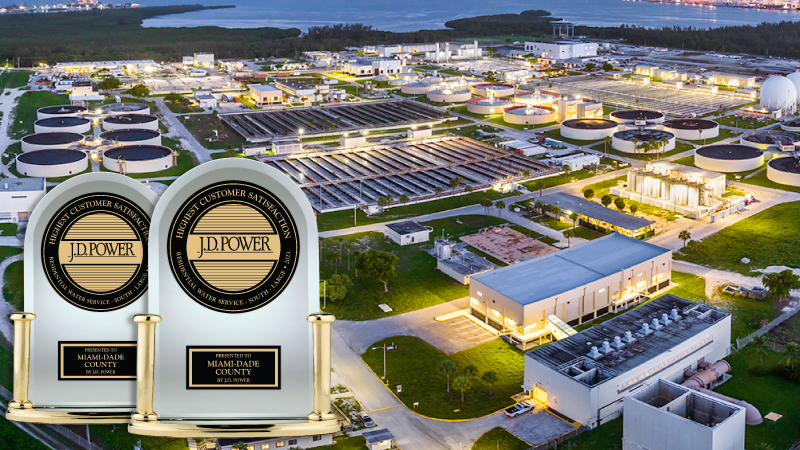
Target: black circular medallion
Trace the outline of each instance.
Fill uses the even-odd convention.
[[[124,307],[138,299],[147,290],[147,241],[149,233],[150,219],[140,207],[126,198],[111,193],[92,193],[74,199],[63,206],[51,219],[46,228],[42,246],[42,262],[50,284],[60,296],[77,307],[92,311],[110,311]]]
[[[174,216],[167,239],[170,267],[178,283],[191,298],[207,308],[226,313],[241,313],[262,307],[277,297],[291,280],[298,262],[299,246],[296,224],[285,205],[269,191],[255,184],[240,181],[219,182],[201,189],[184,202]]]

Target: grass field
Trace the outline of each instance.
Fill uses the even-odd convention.
[[[0,226],[0,236],[16,236],[18,227],[17,224],[11,223],[2,223]],[[0,260],[5,257],[0,256]]]
[[[627,211],[632,204],[637,206],[639,212],[649,215],[660,217],[668,221],[673,221],[680,217],[678,213],[654,206],[642,203],[628,199],[624,199]],[[595,191],[594,199],[599,199],[606,195],[611,195],[612,201],[619,197],[610,194],[610,189],[618,184],[619,181],[626,181],[627,177],[624,176],[613,179],[607,180],[586,186],[583,190],[590,189]],[[613,202],[610,207],[615,208]]]
[[[777,120],[770,119],[763,122],[752,121],[746,120],[735,120],[735,115],[730,115],[715,119],[713,119],[721,125],[743,129],[755,129],[762,128],[769,125],[774,124],[778,122]]]
[[[11,423],[4,417],[0,417],[0,435],[2,438],[0,441],[0,450],[17,450],[21,449],[30,450],[49,450],[50,448],[28,434],[16,425]]]
[[[413,204],[395,206],[379,214],[368,216],[360,209],[356,210],[357,226],[384,222],[433,213],[478,204],[484,197],[493,201],[509,196],[493,190],[488,190]],[[353,210],[342,210],[318,215],[317,222],[319,231],[335,230],[355,226]]]
[[[578,436],[560,445],[558,449],[569,450],[622,450],[623,424],[623,418],[617,418],[592,430],[585,432]]]
[[[68,95],[53,95],[48,91],[28,91],[19,98],[13,113],[14,120],[9,127],[8,134],[11,139],[19,139],[34,132],[34,123],[36,120],[36,112],[40,107],[70,104]]]
[[[324,449],[329,450],[363,450],[367,448],[366,444],[366,440],[362,435],[349,437],[347,436],[342,436],[334,438],[335,444],[332,446],[324,447]]]
[[[501,427],[496,427],[484,433],[471,447],[471,450],[528,450],[531,446],[525,442],[521,440]]]
[[[687,141],[699,146],[702,145],[707,145],[718,142],[722,140],[727,139],[733,137],[737,135],[734,131],[726,128],[719,128],[719,134],[717,137],[705,139],[695,140],[689,140]]]
[[[2,164],[8,164],[14,160],[17,156],[23,153],[21,147],[21,142],[17,142],[10,145],[3,151],[2,158]]]
[[[743,178],[737,181],[740,181],[747,184],[769,188],[782,190],[800,193],[800,187],[791,186],[782,184],[776,183],[772,181],[767,178],[767,170],[765,169],[749,178]]]
[[[800,269],[800,222],[788,219],[800,217],[800,202],[790,202],[774,206],[723,229],[699,242],[693,250],[688,247],[675,254],[675,258],[723,270],[727,270],[749,275],[758,275],[753,269],[762,269],[772,265],[783,265]],[[741,259],[746,257],[750,259],[750,264],[742,264]]]
[[[499,338],[461,352],[448,355],[419,338],[410,336],[396,336],[375,343],[370,348],[394,343],[397,349],[386,352],[387,378],[385,382],[394,393],[397,385],[402,385],[402,392],[396,395],[410,409],[413,403],[419,402],[414,412],[430,417],[444,419],[466,419],[480,417],[515,404],[511,396],[520,392],[524,369],[523,356],[519,350]],[[446,392],[447,383],[445,375],[438,371],[439,364],[448,358],[457,364],[457,372],[451,375],[451,382],[457,376],[463,374],[464,367],[469,364],[477,365],[477,375],[472,379],[473,389],[464,392],[464,402],[461,401],[461,392],[451,389],[450,393]],[[367,350],[361,357],[379,377],[383,374],[383,351]],[[498,374],[498,381],[492,385],[494,395],[490,397],[488,385],[481,380],[482,373],[492,370]]]
[[[215,133],[208,128],[208,125],[218,120],[212,114],[204,114],[202,115],[192,115],[179,117],[179,119],[199,142],[206,148],[211,149],[225,149],[229,146],[237,149],[246,142],[242,137],[229,126],[223,123],[223,129],[220,133],[221,136],[226,136],[219,140],[209,141],[208,138],[216,137]]]
[[[17,261],[10,264],[3,275],[4,284],[3,289],[3,293],[4,299],[12,305],[16,311],[24,311],[24,276],[23,261]],[[21,248],[11,247],[0,247],[0,260],[23,252]]]
[[[415,310],[460,298],[468,295],[469,289],[436,269],[436,259],[423,251],[432,246],[432,242],[403,246],[385,240],[382,233],[370,232],[344,236],[341,266],[331,261],[339,256],[339,238],[325,238],[320,240],[321,254],[324,261],[320,263],[320,280],[328,279],[332,273],[345,273],[353,277],[354,288],[349,289],[345,298],[334,303],[329,301],[325,310],[344,320],[369,320]],[[365,251],[370,248],[390,252],[399,257],[395,277],[388,282],[390,292],[384,294],[382,282],[362,274],[356,279],[354,271],[347,271],[347,248],[351,248],[350,267],[355,265],[355,251]],[[438,236],[443,234],[457,237],[473,233],[482,228],[503,223],[501,219],[489,216],[461,216],[459,225],[454,217],[423,223],[434,228],[431,235]],[[385,314],[377,305],[387,303],[394,311]]]
[[[30,71],[7,71],[0,74],[0,93],[7,89],[11,89],[23,87],[27,85],[29,76],[33,73]]]
[[[198,107],[193,107],[189,105],[177,103],[170,101],[165,101],[165,104],[172,113],[181,114],[197,112],[203,112],[205,109]]]

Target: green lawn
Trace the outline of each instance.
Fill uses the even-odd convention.
[[[140,440],[143,449],[174,450],[188,450],[189,448],[186,439],[180,438],[169,438],[142,436],[129,434],[125,426],[117,425],[115,430],[112,431],[112,425],[91,425],[90,431],[93,443],[96,441],[101,441],[100,447],[109,450],[125,450],[132,449],[135,444]]]
[[[346,436],[335,437],[334,440],[335,444],[332,446],[324,447],[324,449],[329,450],[363,450],[367,448],[366,443],[366,439],[362,436],[354,436],[350,437]]]
[[[17,261],[10,264],[3,275],[4,284],[3,289],[3,293],[4,299],[12,305],[16,311],[24,311],[24,266],[23,261]],[[22,249],[14,247],[0,247],[0,249],[5,255],[1,257],[4,258],[20,253]]]
[[[473,113],[467,110],[467,105],[462,105],[460,106],[456,106],[449,109],[452,111],[478,119],[483,120],[491,118],[500,116],[502,121],[502,114],[492,114],[486,115]],[[505,125],[505,122],[500,124]]]
[[[187,104],[183,104],[177,103],[170,101],[165,101],[165,105],[174,113],[178,114],[182,114],[196,112],[203,112],[205,109],[198,107],[193,107]]]
[[[763,122],[752,121],[746,120],[735,120],[734,115],[730,115],[715,119],[713,119],[721,125],[732,127],[736,127],[742,129],[755,129],[762,128],[769,125],[777,123],[779,121],[770,119]]]
[[[737,135],[735,131],[725,128],[720,128],[718,137],[696,140],[691,140],[687,141],[699,146],[702,145],[707,145],[718,142],[722,140],[734,137]]]
[[[800,202],[790,202],[774,206],[725,228],[697,243],[694,249],[687,248],[675,253],[675,258],[719,269],[733,271],[748,275],[758,275],[751,269],[762,268],[773,265],[783,265],[800,269],[800,221],[795,219],[800,216]],[[750,258],[750,264],[741,264],[741,258]]]
[[[623,424],[623,418],[617,418],[594,429],[586,432],[560,445],[559,448],[565,450],[622,450]]]
[[[49,450],[50,448],[31,436],[14,424],[5,419],[5,417],[0,417],[0,436],[3,436],[0,440],[0,450],[17,450],[21,449],[30,450]]]
[[[7,71],[0,75],[0,93],[5,89],[11,89],[23,87],[27,85],[29,76],[33,73],[30,71]]]
[[[371,348],[391,344],[396,345],[396,349],[386,352],[387,375],[386,384],[395,393],[397,385],[402,385],[402,392],[396,395],[407,407],[412,408],[412,403],[419,402],[419,406],[412,411],[430,417],[444,419],[466,419],[480,417],[510,406],[515,403],[511,396],[520,392],[524,369],[523,355],[517,348],[498,338],[461,352],[448,355],[419,338],[410,336],[396,336],[375,343],[361,357],[379,377],[383,374],[383,350],[371,350]],[[472,379],[473,389],[464,392],[464,402],[461,401],[461,393],[453,389],[448,394],[446,377],[438,371],[439,364],[448,358],[457,364],[457,372],[451,375],[451,381],[457,376],[463,374],[464,367],[470,364],[477,366],[477,375]],[[489,386],[480,379],[485,371],[495,371],[499,380],[491,386],[495,395],[489,396]]]
[[[501,427],[495,427],[482,435],[472,446],[470,450],[528,450],[531,446],[524,441],[518,438]]]
[[[550,176],[521,183],[523,185],[530,191],[534,192],[538,190],[537,185],[539,182],[543,182],[543,189],[547,189],[547,188],[561,185],[595,176],[595,170],[582,169],[580,170],[574,171],[567,173],[561,173],[557,175]]]
[[[17,224],[11,223],[2,223],[0,226],[0,236],[16,236],[18,227]],[[0,256],[0,260],[4,259],[7,256]]]
[[[2,155],[2,164],[8,164],[13,161],[18,155],[22,153],[21,142],[16,142],[16,143],[9,145],[5,150]]]
[[[20,139],[25,136],[34,133],[34,123],[36,120],[36,112],[40,107],[70,104],[68,95],[53,95],[48,91],[28,91],[19,98],[13,113],[14,120],[9,127],[8,134],[11,139]]]
[[[534,221],[541,224],[558,231],[561,231],[572,228],[572,225],[557,219],[547,216],[541,216],[534,219]]]
[[[388,282],[390,292],[383,293],[383,283],[362,274],[356,279],[354,271],[347,272],[347,251],[342,251],[342,265],[332,261],[335,257],[338,261],[339,247],[339,238],[324,238],[320,240],[322,259],[320,266],[320,280],[328,279],[332,273],[346,273],[353,277],[354,287],[349,289],[345,298],[334,303],[328,300],[326,311],[335,314],[339,319],[350,320],[369,320],[419,309],[464,297],[469,294],[469,289],[436,269],[436,260],[424,251],[432,247],[430,242],[412,245],[402,246],[385,240],[382,233],[370,232],[353,234],[343,237],[345,246],[351,248],[350,267],[355,265],[355,251],[364,251],[370,248],[390,252],[399,257],[395,277]],[[462,224],[456,223],[456,218],[449,218],[423,223],[434,228],[432,235],[437,236],[443,233],[456,237],[477,232],[481,228],[502,223],[501,219],[489,216],[461,216]],[[376,306],[383,303],[387,304],[394,310],[386,314]]]
[[[368,216],[361,210],[357,209],[357,226],[384,222],[433,213],[478,204],[482,199],[486,198],[494,201],[509,196],[493,190],[475,192],[458,196],[445,198],[413,204],[396,206],[379,214]],[[319,231],[325,231],[341,229],[355,226],[354,221],[353,210],[343,210],[317,215],[317,222]]]
[[[216,138],[215,133],[208,128],[208,125],[218,120],[213,114],[205,114],[201,115],[197,115],[181,116],[179,119],[199,142],[206,148],[211,149],[225,149],[229,146],[235,148],[239,148],[247,141],[229,126],[223,122],[223,129],[220,133],[221,139],[212,141],[207,140],[210,138]]]
[[[732,378],[714,390],[718,393],[748,402],[757,408],[762,415],[774,412],[784,416],[776,422],[765,420],[759,426],[746,426],[745,443],[746,449],[755,449],[760,443],[770,443],[776,449],[787,449],[800,440],[800,427],[796,426],[800,418],[800,402],[796,401],[800,396],[800,384],[793,383],[781,377],[765,374],[760,376],[749,373],[748,369],[760,365],[755,346],[749,345],[742,350],[734,353],[726,359],[730,364]],[[769,368],[779,363],[784,355],[769,351],[764,361],[764,367]]]

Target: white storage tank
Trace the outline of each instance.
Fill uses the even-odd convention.
[[[101,133],[99,137],[103,140],[117,146],[138,145],[150,145],[161,146],[161,134],[157,131],[142,129],[124,129],[122,130],[112,130]]]
[[[581,118],[579,119],[572,119],[562,122],[560,132],[563,137],[571,139],[582,140],[590,140],[595,141],[603,139],[611,135],[618,130],[619,123],[613,120],[592,118]]]
[[[39,133],[26,136],[22,138],[21,147],[23,152],[27,152],[36,150],[60,148],[65,148],[80,142],[85,138],[82,134],[69,132],[55,132],[53,133]]]
[[[81,117],[69,116],[71,117],[54,117],[37,120],[34,124],[34,132],[36,133],[71,132],[81,134],[89,132],[91,129],[91,120]]]
[[[695,165],[700,168],[706,170],[725,173],[742,172],[756,169],[764,163],[764,152],[760,149],[749,145],[729,144],[720,144],[718,145],[711,145],[699,148],[695,152]]]
[[[52,106],[40,108],[37,111],[37,120],[50,118],[71,117],[79,117],[87,113],[87,108],[82,106],[70,105],[60,105],[56,106]]]
[[[151,113],[149,105],[142,103],[116,103],[112,104],[104,105],[101,108],[101,113],[108,115],[137,114],[149,114]]]
[[[155,116],[147,114],[124,114],[120,115],[112,115],[106,116],[103,120],[103,129],[109,131],[113,130],[134,129],[143,129],[157,131],[159,124],[158,118]]]
[[[16,159],[16,169],[20,174],[31,177],[37,177],[52,178],[73,175],[83,172],[88,169],[88,156],[84,151],[69,149],[45,149],[43,150],[36,150],[18,155]]]
[[[176,158],[170,148],[154,145],[133,145],[112,148],[104,151],[102,155],[102,159],[103,165],[106,169],[123,174],[132,173],[148,173],[161,171],[173,167],[176,162]]]

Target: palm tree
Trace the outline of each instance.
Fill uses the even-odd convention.
[[[528,177],[530,176],[530,172],[527,170],[523,170],[522,175],[522,176],[527,178]]]
[[[232,450],[248,450],[248,446],[246,443],[242,442],[238,442],[232,446]]]
[[[702,128],[698,128],[698,136],[702,139],[703,130]],[[703,139],[703,145],[707,144],[706,143],[705,139]]]
[[[498,217],[501,218],[502,216],[502,210],[506,208],[506,205],[504,201],[500,200],[499,200],[495,202],[495,206],[498,210]]]
[[[608,146],[611,145],[612,141],[612,137],[611,136],[607,136],[604,138],[605,152],[606,153],[608,153]]]
[[[573,230],[576,226],[576,224],[580,216],[575,212],[572,212],[569,216],[569,217],[573,222]]]
[[[540,214],[544,214],[543,213],[544,204],[542,202],[538,201],[537,200],[534,204],[534,209],[538,211],[539,211]]]
[[[437,197],[442,193],[444,189],[440,186],[436,186],[434,190],[435,193]]]
[[[689,231],[687,230],[683,230],[679,233],[679,238],[683,241],[683,245],[685,248],[686,244],[686,241],[691,239],[691,235]]]
[[[492,205],[492,201],[488,199],[485,198],[480,201],[480,206],[484,207],[485,215],[489,215],[489,209]]]
[[[454,194],[456,189],[462,185],[463,183],[463,179],[461,176],[457,175],[448,182],[449,186],[452,190],[453,195]]]
[[[477,375],[478,369],[474,364],[468,364],[468,365],[464,367],[464,374],[470,378],[471,379],[475,376]]]
[[[492,371],[486,371],[488,372],[484,372],[481,379],[489,385],[490,396],[493,396],[492,385],[492,384],[497,382],[498,381],[498,377],[496,372]]]
[[[786,356],[782,359],[787,361],[790,366],[791,370],[794,371],[794,362],[800,359],[800,346],[795,342],[790,342],[786,344],[785,354]]]
[[[342,255],[343,251],[344,239],[343,237],[339,237],[338,239],[339,245],[339,264],[343,263],[342,262]]]
[[[385,208],[389,203],[389,197],[387,196],[382,196],[378,198],[377,203],[381,208]]]
[[[468,194],[472,192],[474,188],[470,185],[465,185],[464,191]]]
[[[464,391],[472,388],[472,383],[469,377],[462,375],[455,378],[453,382],[453,387],[457,390],[461,391],[461,401],[464,402]]]
[[[439,372],[445,374],[447,378],[447,392],[450,393],[450,375],[457,370],[457,366],[455,362],[451,360],[443,360],[439,365]]]
[[[562,232],[563,236],[567,238],[568,240],[568,247],[571,247],[571,238],[576,236],[575,235],[575,230],[573,229],[567,229]]]
[[[404,193],[399,197],[399,201],[405,206],[410,200],[409,196],[408,195]]]
[[[542,195],[542,191],[545,185],[543,181],[538,181],[535,185],[536,190],[539,190],[540,194],[540,198]]]
[[[753,343],[757,352],[759,356],[759,361],[763,366],[763,357],[767,356],[767,352],[770,348],[767,336],[762,335],[754,338]]]
[[[637,138],[633,138],[631,141],[634,146],[635,150],[639,150],[640,148],[639,144],[639,140]]]

